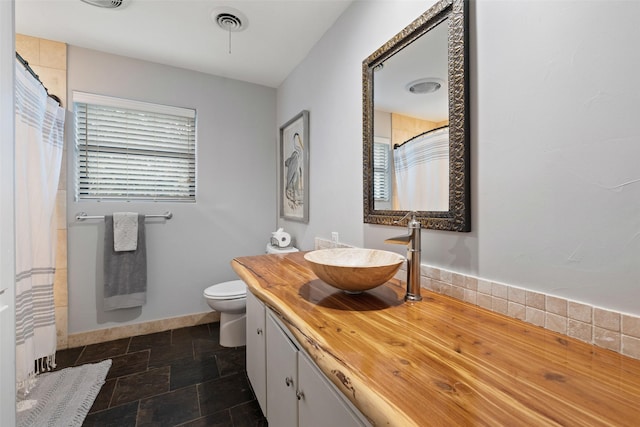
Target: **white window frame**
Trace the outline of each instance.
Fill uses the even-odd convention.
[[[95,200],[196,202],[196,110],[73,91],[74,114],[76,182],[75,195],[77,201]],[[88,109],[100,117],[100,123],[95,115],[93,123],[84,114]],[[157,124],[168,126],[166,132],[158,130]],[[142,132],[149,133],[148,140],[141,136]],[[136,131],[127,132],[128,126]]]

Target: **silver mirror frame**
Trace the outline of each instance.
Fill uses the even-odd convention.
[[[449,211],[418,211],[416,217],[424,228],[440,230],[466,232],[471,231],[470,211],[469,101],[468,56],[468,2],[464,0],[441,0],[433,6],[363,61],[362,67],[363,97],[363,185],[364,223],[388,225],[402,225],[397,222],[407,215],[408,211],[375,210],[373,194],[373,126],[374,110],[373,69],[426,33],[444,20],[448,19],[448,56],[450,147],[450,172]]]

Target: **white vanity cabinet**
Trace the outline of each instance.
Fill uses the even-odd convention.
[[[275,314],[265,307],[263,303],[248,291],[247,298],[247,373],[257,398],[270,426],[277,427],[318,427],[335,426],[346,427],[371,425],[366,419],[325,376],[300,346],[292,335]]]
[[[306,353],[300,351],[298,355],[298,377],[299,389],[298,414],[299,426],[306,427],[349,426],[367,426],[371,425],[345,398],[324,375]]]
[[[267,352],[267,419],[270,426],[283,427],[294,427],[298,425],[298,403],[296,394],[298,386],[298,357],[299,349],[282,330],[272,314],[268,310],[267,319],[267,340],[266,344]]]
[[[247,292],[246,321],[246,366],[247,374],[253,388],[257,400],[264,415],[267,416],[266,363],[266,308],[262,302],[250,292]]]

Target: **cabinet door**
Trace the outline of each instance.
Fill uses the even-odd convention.
[[[299,403],[299,425],[306,427],[318,427],[335,426],[346,427],[371,425],[362,416],[356,413],[357,409],[352,409],[346,399],[313,363],[304,352],[298,352],[298,383],[300,397]]]
[[[256,297],[251,292],[247,292],[246,321],[247,328],[246,335],[246,366],[247,374],[252,386],[260,407],[266,418],[267,415],[267,405],[266,400],[267,396],[266,383],[266,341],[265,337],[266,331],[266,310],[264,304]]]
[[[297,357],[298,349],[279,327],[271,312],[266,317],[267,377],[267,404],[268,422],[270,426],[279,427],[293,427],[298,425],[298,402],[296,396],[297,380]]]

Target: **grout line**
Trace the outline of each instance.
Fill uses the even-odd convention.
[[[196,390],[196,394],[198,409],[199,418],[203,417],[202,410],[200,402],[200,391],[198,385],[198,384],[202,384],[201,383],[197,383],[196,385],[195,383]]]
[[[137,402],[136,417],[136,422],[135,427],[139,426],[138,425],[138,420],[140,413],[140,404],[141,400],[140,398]]]
[[[113,389],[110,396],[108,404],[105,410],[111,408],[111,406],[115,392],[117,388],[118,382],[120,377],[116,377],[115,380]]]
[[[78,362],[81,358],[86,350],[87,346],[83,346],[82,350],[81,351],[77,357],[74,361],[72,365],[72,366],[76,366]]]

